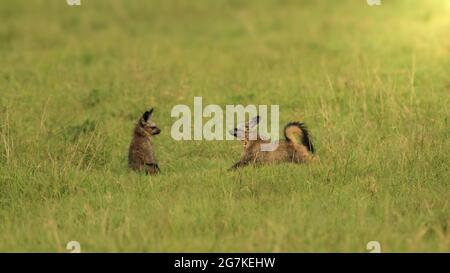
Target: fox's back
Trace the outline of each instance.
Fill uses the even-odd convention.
[[[247,148],[246,154],[256,163],[261,163],[265,164],[268,163],[291,162],[298,163],[302,161],[302,158],[297,149],[297,145],[291,142],[285,141],[280,141],[277,148],[273,151],[262,151],[261,146],[263,144],[267,144],[271,143],[267,141],[258,140],[260,141],[255,141]]]

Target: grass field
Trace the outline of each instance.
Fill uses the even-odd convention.
[[[450,1],[386,0],[379,6],[370,6],[364,1],[262,1],[153,1],[81,0],[82,6],[68,6],[65,0],[5,0],[0,2],[0,251],[66,252],[67,241],[80,241],[82,252],[165,252],[170,251],[235,252],[366,252],[367,241],[379,241],[383,252],[450,252],[450,76]],[[280,104],[280,127],[292,120],[305,121],[310,129],[322,163],[314,165],[280,165],[246,169],[233,173],[225,171],[240,157],[242,146],[238,141],[174,141],[170,135],[172,107],[178,104],[193,105],[193,96],[203,96],[203,104]],[[156,107],[154,117],[162,132],[155,140],[156,153],[163,174],[151,177],[130,172],[127,167],[127,152],[134,122],[149,105]]]

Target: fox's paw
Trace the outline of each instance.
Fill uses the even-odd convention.
[[[318,155],[314,155],[313,157],[312,155],[310,162],[314,164],[321,164],[320,157]]]

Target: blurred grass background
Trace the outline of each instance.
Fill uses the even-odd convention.
[[[65,251],[67,241],[78,240],[83,251],[245,251],[320,252],[339,251],[366,252],[366,242],[379,240],[383,251],[450,251],[449,156],[450,149],[449,102],[450,76],[450,1],[386,0],[379,6],[370,6],[364,1],[230,1],[153,1],[81,0],[81,6],[68,6],[64,0],[5,0],[0,2],[0,251]],[[283,165],[249,168],[230,174],[225,170],[241,155],[241,144],[229,141],[200,141],[178,142],[170,139],[171,109],[176,104],[193,105],[193,96],[203,96],[203,104],[280,104],[281,128],[287,121],[300,120],[309,124],[322,164],[313,166]],[[127,151],[134,121],[149,106],[156,106],[154,117],[163,132],[155,139],[156,151],[163,174],[155,178],[128,172]]]

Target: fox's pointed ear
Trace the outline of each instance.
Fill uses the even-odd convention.
[[[145,112],[142,117],[142,118],[146,123],[148,120],[151,116],[154,109],[152,107],[150,110]]]
[[[255,116],[257,117],[252,118],[249,123],[249,127],[251,128],[256,126],[260,121],[261,120],[260,116]]]

